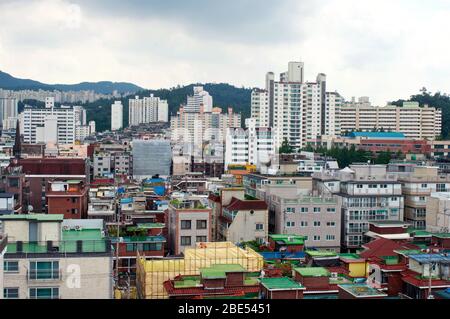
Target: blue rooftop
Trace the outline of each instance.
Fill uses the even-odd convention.
[[[441,263],[450,264],[450,256],[442,254],[416,254],[414,255],[410,255],[409,258],[414,260],[422,264],[427,264],[431,262],[436,263],[436,262]]]
[[[128,204],[133,202],[133,198],[123,198],[122,200],[121,198],[121,203],[124,204]]]
[[[280,258],[287,259],[301,259],[305,258],[305,252],[287,253],[282,254],[281,252],[259,252],[260,256],[261,254],[265,260],[282,259]]]
[[[360,137],[364,138],[377,139],[405,139],[405,135],[403,133],[397,132],[353,132],[348,135],[349,138],[355,138]]]

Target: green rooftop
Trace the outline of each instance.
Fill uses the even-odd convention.
[[[386,297],[387,295],[379,291],[364,284],[341,284],[343,285],[339,285],[339,287],[356,297],[362,298],[369,297]]]
[[[269,235],[269,239],[270,238],[274,241],[281,241],[285,243],[287,245],[304,245],[305,236],[293,235],[288,235],[278,234],[276,235]]]
[[[304,252],[312,257],[333,257],[337,256],[337,253],[329,251],[319,250],[308,250]]]
[[[64,215],[62,214],[19,214],[15,215],[4,215],[0,216],[0,220],[34,220],[40,222],[59,222],[64,220]]]
[[[414,237],[431,237],[432,234],[429,232],[423,230],[413,229],[408,229],[408,231],[407,232],[414,235]]]
[[[246,272],[246,269],[241,266],[242,265],[236,264],[217,264],[215,265],[210,266],[212,267],[205,268],[201,268],[200,271],[202,278],[209,279],[221,279],[226,278],[226,273],[237,272]]]
[[[141,224],[137,224],[137,228],[142,229],[147,229],[160,228],[164,228],[165,226],[165,224],[163,223],[143,223]]]
[[[330,276],[330,273],[326,268],[322,267],[303,267],[299,268],[294,268],[294,271],[297,272],[304,277],[326,277]]]
[[[445,239],[450,238],[450,233],[432,233],[431,235],[438,238],[443,239]]]
[[[174,283],[174,287],[177,288],[191,288],[201,286],[200,277],[198,276],[191,276],[189,277],[185,277],[181,280],[175,280]]]
[[[361,258],[358,254],[352,253],[342,253],[338,255],[340,256],[339,257],[343,258],[341,259],[354,260],[359,260],[364,258]]]
[[[425,253],[420,250],[413,249],[409,250],[399,250],[393,251],[401,255],[407,256],[412,255],[420,254],[424,254]]]
[[[264,278],[260,279],[261,284],[267,289],[270,290],[281,290],[306,289],[301,284],[289,278],[285,277],[280,277],[282,278]]]

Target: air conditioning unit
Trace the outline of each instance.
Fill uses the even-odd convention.
[[[338,277],[338,273],[336,272],[332,272],[330,277],[333,279],[337,279]]]
[[[65,231],[67,231],[71,228],[68,226],[64,226],[61,228]]]
[[[81,231],[82,229],[82,227],[78,225],[76,226],[75,227],[76,232],[77,231]]]

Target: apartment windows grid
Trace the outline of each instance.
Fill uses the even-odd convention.
[[[3,298],[6,299],[18,299],[19,297],[19,288],[4,288],[3,291]]]
[[[191,244],[191,236],[181,236],[180,241],[181,246],[190,246]]]
[[[207,220],[197,220],[196,223],[196,229],[207,229]]]
[[[186,230],[192,229],[191,228],[191,220],[181,220],[181,229]]]
[[[50,279],[59,279],[60,274],[59,267],[59,261],[30,261],[30,264],[29,279],[37,280]]]
[[[55,287],[34,287],[29,289],[29,295],[31,299],[59,299],[59,288]]]
[[[196,236],[196,241],[197,243],[202,242],[207,242],[207,236]]]
[[[4,261],[4,272],[6,273],[10,273],[19,272],[19,268],[18,261]]]

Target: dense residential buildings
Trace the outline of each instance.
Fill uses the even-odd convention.
[[[320,194],[336,195],[340,197],[342,201],[342,210],[341,208],[342,220],[341,246],[345,250],[354,250],[361,246],[366,240],[364,235],[369,229],[369,221],[403,221],[404,217],[404,197],[402,194],[402,184],[394,174],[388,173],[385,165],[358,165],[354,164],[338,172],[326,172],[318,173],[313,175],[313,189]]]
[[[152,94],[148,97],[143,97],[141,100],[138,95],[133,99],[129,99],[129,126],[136,126],[143,123],[164,122],[168,122],[168,104],[166,100],[162,100],[158,97],[156,97]]]
[[[111,130],[114,131],[119,130],[123,128],[123,106],[121,102],[119,101],[115,101],[111,106]]]
[[[441,134],[442,124],[442,111],[438,108],[427,106],[420,107],[418,102],[404,102],[402,107],[391,105],[383,107],[369,106],[343,106],[340,111],[339,119],[341,132],[366,131],[371,131],[375,129],[382,129],[386,131],[401,132],[408,138],[433,140]]]

